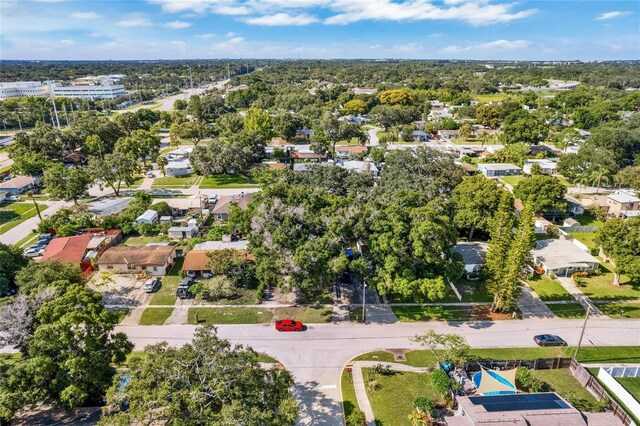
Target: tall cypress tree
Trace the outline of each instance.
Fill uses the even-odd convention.
[[[513,236],[514,219],[513,212],[513,200],[511,195],[507,190],[501,196],[500,203],[491,223],[489,248],[487,253],[484,271],[487,289],[494,297],[494,306],[500,290],[500,285],[508,254],[512,242]]]
[[[535,246],[535,227],[533,207],[530,203],[527,203],[520,215],[516,234],[512,237],[512,241],[502,274],[497,281],[496,291],[494,295],[493,310],[505,312],[513,309],[518,299],[523,270],[530,256],[531,249]]]

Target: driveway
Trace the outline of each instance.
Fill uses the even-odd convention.
[[[379,144],[379,139],[376,133],[384,129],[377,127],[375,127],[367,131],[369,137],[369,141],[368,145],[371,146],[378,146]]]
[[[516,347],[533,346],[533,336],[542,332],[561,335],[570,345],[577,345],[583,320],[545,319],[488,322],[440,322],[377,324],[362,325],[344,322],[337,324],[312,324],[305,333],[276,333],[270,325],[218,325],[218,335],[236,344],[248,345],[279,360],[295,376],[295,393],[301,405],[300,425],[342,425],[340,377],[343,368],[349,360],[362,353],[387,348],[419,348],[410,338],[430,330],[464,335],[473,347]],[[583,345],[640,345],[640,321],[593,319],[588,322]],[[165,326],[118,326],[117,331],[125,332],[139,351],[147,345],[165,341],[174,346],[179,346],[190,341],[197,326],[185,325]]]

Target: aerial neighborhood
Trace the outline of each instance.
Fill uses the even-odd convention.
[[[632,425],[640,418],[640,73],[637,63],[473,61],[310,60],[197,60],[35,63],[7,60],[0,71],[0,177],[0,424],[387,425]]]

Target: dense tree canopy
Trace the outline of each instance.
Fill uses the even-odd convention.
[[[544,175],[537,175],[525,179],[521,181],[516,185],[514,193],[515,197],[520,199],[525,203],[530,203],[535,213],[551,217],[561,216],[565,214],[568,208],[568,204],[565,198],[566,188],[557,178]]]

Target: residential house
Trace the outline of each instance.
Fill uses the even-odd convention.
[[[40,260],[40,262],[54,259],[55,260],[72,263],[79,266],[83,271],[91,267],[91,261],[87,258],[88,246],[93,237],[89,234],[75,236],[54,238],[47,246],[43,255]]]
[[[227,221],[229,213],[233,204],[237,205],[240,209],[245,209],[249,203],[253,200],[253,193],[244,193],[244,192],[238,195],[221,196],[216,204],[211,211],[211,213],[216,221]]]
[[[474,137],[479,138],[483,136],[484,135],[488,136],[490,138],[494,138],[498,136],[501,132],[498,130],[491,129],[487,128],[478,128],[473,131],[473,133]]]
[[[88,211],[98,216],[105,216],[119,213],[127,208],[129,204],[133,201],[133,197],[108,197],[95,200],[88,204],[89,208]]]
[[[412,132],[412,135],[414,142],[425,142],[429,140],[429,137],[427,133],[426,133],[422,130],[416,130]]]
[[[173,217],[182,217],[191,214],[201,214],[206,217],[209,213],[211,204],[209,197],[203,194],[188,198],[169,198],[154,200],[154,202],[164,201],[171,208]]]
[[[193,151],[194,147],[186,147],[184,148],[179,148],[172,151],[166,154],[166,158],[170,161],[172,161],[185,160],[189,158]]]
[[[335,148],[337,157],[349,157],[360,154],[365,154],[368,152],[368,148],[364,146],[360,145],[337,145]]]
[[[478,163],[478,171],[487,177],[495,177],[506,176],[521,175],[521,168],[513,164],[507,163]]]
[[[459,138],[459,131],[457,130],[438,130],[437,134],[440,140],[452,140],[458,138]]]
[[[478,172],[477,167],[472,164],[457,162],[456,165],[457,165],[467,172],[468,175],[472,176],[477,175]]]
[[[350,114],[349,115],[343,116],[337,119],[340,121],[346,121],[350,123],[354,123],[362,125],[366,123],[369,120],[367,116],[363,116],[359,115],[357,116]]]
[[[377,177],[379,173],[378,169],[374,163],[369,161],[357,161],[353,160],[349,161],[345,161],[340,159],[336,159],[336,165],[347,170],[355,171],[361,173],[369,173],[373,177]]]
[[[546,275],[566,276],[570,276],[575,272],[585,271],[591,273],[595,272],[600,264],[597,258],[568,240],[546,239],[537,241],[536,246],[532,252],[535,265],[543,269]]]
[[[376,93],[377,89],[373,88],[359,88],[357,87],[352,89],[352,92],[357,95],[371,95]]]
[[[535,233],[538,234],[546,234],[550,226],[553,226],[553,223],[546,219],[542,217],[536,217],[535,220]]]
[[[465,269],[465,277],[469,280],[478,279],[480,275],[480,271],[485,262],[487,250],[488,250],[488,243],[480,242],[461,242],[452,247],[451,251],[460,255],[464,261]]]
[[[296,132],[295,138],[310,140],[313,134],[313,130],[311,129],[297,129]]]
[[[9,194],[7,191],[0,191],[0,202],[4,202]]]
[[[454,116],[448,108],[444,108],[440,109],[433,109],[429,112],[428,117],[428,119],[432,121],[436,120],[453,119]]]
[[[154,246],[139,246],[135,247],[123,246],[112,247],[106,250],[100,257],[97,262],[100,270],[117,273],[141,273],[145,272],[155,276],[162,276],[168,273],[175,262],[176,258],[176,252],[175,247],[164,245],[158,245]]]
[[[328,154],[326,153],[322,154],[318,154],[310,150],[294,149],[291,152],[291,158],[296,159],[316,161],[320,161],[324,160],[328,158]]]
[[[565,200],[569,203],[570,209],[570,214],[576,216],[584,214],[585,210],[585,209],[581,202],[578,200],[570,196],[566,195],[565,196]]]
[[[438,100],[431,100],[429,101],[432,108],[433,109],[441,109],[445,107],[445,104],[441,102]]]
[[[544,425],[549,426],[623,426],[622,422],[610,412],[598,413],[585,413],[580,411],[559,395],[553,392],[543,393],[526,393],[487,395],[457,396],[457,410],[455,416],[445,417],[446,426],[493,426],[502,425],[523,426],[527,425],[534,426]]]
[[[549,159],[527,159],[524,164],[522,170],[526,174],[531,175],[531,170],[534,164],[540,165],[540,173],[545,175],[554,176],[556,173],[557,165],[557,161]]]
[[[183,160],[175,161],[169,161],[165,167],[165,171],[167,176],[186,176],[192,174],[194,170],[188,158]]]
[[[157,212],[153,210],[147,210],[139,216],[135,220],[137,224],[153,224],[157,222],[158,222],[159,217]]]
[[[10,195],[15,195],[22,194],[34,188],[40,184],[41,179],[37,177],[27,176],[19,176],[6,181],[0,183],[0,191],[6,192]]]
[[[197,221],[194,219],[190,219],[186,226],[176,226],[170,227],[167,232],[170,239],[190,239],[195,237],[199,234],[199,229],[197,225]]]
[[[209,265],[211,261],[210,254],[220,250],[231,249],[239,251],[244,255],[247,261],[253,261],[253,257],[247,252],[247,241],[209,241],[196,244],[193,249],[185,254],[184,261],[182,268],[182,272],[186,275],[193,277],[201,277],[205,274],[211,272]]]
[[[632,190],[618,190],[607,196],[607,203],[609,207],[608,213],[612,216],[626,218],[640,216],[640,198],[638,198]]]

